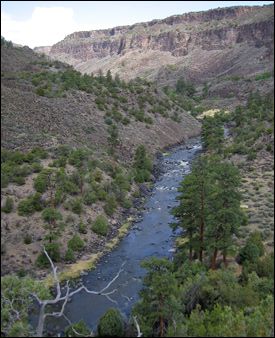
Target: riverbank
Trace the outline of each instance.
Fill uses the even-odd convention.
[[[112,288],[117,290],[112,296],[119,310],[126,315],[130,313],[132,307],[139,298],[139,292],[142,288],[145,271],[140,265],[143,260],[150,257],[167,257],[172,259],[176,245],[175,241],[180,232],[174,232],[169,225],[175,221],[170,210],[177,205],[178,186],[182,180],[191,170],[191,164],[201,150],[200,139],[189,139],[184,145],[177,146],[168,154],[159,156],[160,175],[154,184],[139,214],[138,219],[131,223],[120,241],[112,241],[110,245],[112,250],[101,255],[92,270],[82,273],[81,280],[75,282],[78,287],[81,283],[91,290],[99,290],[106,286],[115,276],[123,263],[123,271],[117,280],[112,284]],[[73,296],[72,302],[67,304],[65,314],[73,323],[83,319],[89,327],[95,328],[99,319],[111,305],[110,301],[104,297],[82,293]],[[59,319],[50,321],[48,330],[60,333],[67,325],[66,321]]]
[[[186,147],[187,150],[193,148],[187,144],[195,138],[190,138],[174,145],[163,148],[163,150],[156,153],[154,163],[152,174],[152,178],[150,182],[146,184],[139,184],[140,197],[134,199],[134,207],[129,211],[124,212],[125,217],[121,219],[119,223],[122,224],[117,230],[116,235],[103,242],[98,245],[97,252],[84,255],[84,259],[82,258],[71,264],[64,265],[58,275],[60,281],[63,282],[69,280],[80,278],[83,275],[87,274],[87,271],[93,270],[100,259],[114,249],[128,232],[135,222],[139,222],[141,215],[141,210],[146,202],[146,199],[149,197],[153,190],[154,185],[163,173],[162,160],[178,148],[181,147]],[[52,287],[54,285],[54,281],[51,271],[47,276],[42,279],[48,287]]]

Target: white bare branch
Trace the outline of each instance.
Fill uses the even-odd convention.
[[[138,323],[137,318],[135,315],[133,318],[137,331],[138,334],[137,337],[142,337],[142,332],[140,331],[140,327]]]
[[[50,263],[52,270],[56,287],[56,295],[55,299],[49,300],[41,300],[36,294],[32,294],[37,301],[40,306],[40,311],[37,329],[36,330],[36,337],[43,337],[44,326],[46,318],[51,316],[54,317],[59,317],[63,316],[67,319],[64,314],[65,308],[69,300],[73,296],[83,290],[89,294],[100,295],[106,297],[110,302],[118,303],[109,296],[113,294],[119,290],[115,289],[111,290],[113,291],[105,292],[117,279],[123,270],[122,268],[126,262],[123,263],[120,269],[116,275],[104,288],[99,291],[89,290],[86,286],[82,285],[77,289],[70,292],[69,281],[67,281],[66,286],[66,292],[64,296],[62,296],[60,282],[57,273],[57,267],[55,267],[52,261],[45,248],[43,248],[44,252]],[[51,305],[59,303],[59,302],[64,301],[61,309],[59,312],[45,313],[45,309],[47,305]]]
[[[73,324],[69,318],[64,314],[63,315],[63,316],[69,324],[70,325],[72,330],[77,336],[84,337],[93,337],[94,335],[92,330],[89,335],[86,336],[80,333],[72,326]]]

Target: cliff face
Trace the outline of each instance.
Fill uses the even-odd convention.
[[[122,26],[104,30],[76,32],[68,36],[62,41],[54,45],[48,53],[53,58],[67,62],[82,72],[95,73],[101,69],[104,73],[110,68],[113,74],[119,73],[122,78],[129,79],[138,76],[143,76],[150,79],[158,77],[160,68],[169,65],[174,65],[174,69],[180,69],[182,73],[196,82],[203,82],[208,79],[219,75],[221,71],[233,75],[239,73],[239,68],[234,67],[234,59],[224,64],[224,58],[228,59],[228,52],[236,57],[235,49],[239,58],[243,56],[247,63],[243,65],[244,73],[247,64],[256,64],[255,72],[271,70],[273,61],[274,21],[273,6],[254,7],[236,7],[216,9],[205,12],[190,13],[168,17],[163,20],[156,20],[146,23],[140,23],[130,26]],[[197,71],[205,67],[205,60],[213,59],[207,67],[216,70],[213,72]],[[251,67],[247,67],[247,73],[251,71]],[[187,72],[183,72],[183,68],[188,68]]]

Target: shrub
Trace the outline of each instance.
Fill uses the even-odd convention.
[[[75,184],[67,178],[65,178],[65,180],[61,183],[63,183],[61,187],[59,188],[63,189],[63,191],[71,195],[77,194],[79,191],[79,189],[76,184]]]
[[[90,336],[90,331],[88,327],[84,321],[82,320],[80,320],[80,321],[71,325],[66,328],[65,329],[65,337],[74,337],[79,336],[86,337]],[[78,334],[77,336],[75,332],[75,330]]]
[[[103,177],[102,172],[98,169],[97,168],[93,174],[93,177],[96,182],[101,182]]]
[[[58,187],[56,190],[54,198],[54,202],[55,206],[58,206],[59,205],[64,201],[65,195],[61,187]]]
[[[240,253],[240,257],[241,263],[247,262],[254,263],[257,261],[260,255],[258,247],[254,244],[252,243],[248,243],[241,249]]]
[[[91,205],[97,201],[97,197],[95,193],[91,191],[87,192],[84,195],[83,200],[85,205]]]
[[[48,154],[46,150],[40,147],[36,147],[31,150],[30,154],[34,155],[34,158],[41,159],[46,159],[48,156]]]
[[[27,216],[32,214],[36,211],[40,211],[44,208],[43,207],[41,200],[41,195],[40,193],[36,193],[36,194],[30,196],[26,199],[21,201],[20,202],[17,209],[20,216]]]
[[[50,176],[49,178],[50,172],[49,170],[42,170],[44,171],[40,172],[34,181],[34,187],[37,192],[44,193],[47,189],[49,184]]]
[[[26,244],[27,245],[32,243],[32,236],[30,234],[26,234],[24,237],[24,244]]]
[[[259,260],[256,266],[256,271],[259,277],[266,277],[272,279],[274,279],[274,253],[272,252],[270,253]]]
[[[45,222],[50,223],[57,221],[62,219],[62,214],[57,210],[53,208],[46,208],[42,213],[42,217]]]
[[[104,211],[105,211],[107,215],[111,216],[114,212],[117,206],[117,203],[114,195],[108,195],[106,198],[106,202],[104,206]]]
[[[259,257],[263,255],[264,253],[264,246],[262,242],[261,234],[258,232],[252,232],[246,242],[245,246],[240,250],[240,257],[241,263],[247,262],[248,263],[256,263]]]
[[[78,229],[79,227],[79,232],[83,234],[87,234],[87,225],[81,222],[81,224],[80,222]]]
[[[25,184],[25,178],[21,176],[18,176],[13,178],[13,182],[20,186]]]
[[[141,183],[149,181],[150,179],[151,174],[150,173],[148,170],[137,169],[135,172],[135,177],[134,175],[135,180],[137,183]]]
[[[54,263],[60,261],[60,252],[59,243],[49,243],[45,245],[45,248],[48,254]],[[41,268],[47,267],[50,266],[50,263],[44,252],[45,251],[41,252],[36,261],[37,266]]]
[[[84,247],[84,243],[82,239],[77,235],[74,235],[70,241],[68,243],[68,249],[70,249],[74,251],[81,251]]]
[[[7,187],[9,183],[9,179],[8,176],[2,173],[1,174],[1,188],[5,188]]]
[[[98,333],[100,337],[123,337],[124,333],[124,325],[122,317],[120,313],[117,309],[111,308],[100,318],[100,319],[98,327]]]
[[[71,201],[71,205],[72,211],[76,214],[80,215],[83,209],[82,200],[81,198],[77,198]]]
[[[97,197],[100,201],[104,201],[106,199],[107,193],[103,188],[99,188],[96,193]]]
[[[75,260],[74,251],[70,248],[68,248],[65,254],[65,258],[64,256],[66,262],[74,262]]]
[[[43,169],[42,165],[36,162],[35,161],[32,165],[32,169],[34,173],[38,173],[41,172],[42,168]]]
[[[129,199],[127,199],[125,198],[122,203],[122,207],[126,209],[130,209],[132,206],[132,201]]]
[[[13,209],[13,199],[11,197],[7,197],[7,198],[4,205],[1,209],[2,211],[6,213],[10,213]]]
[[[124,190],[129,191],[131,187],[129,181],[125,175],[126,174],[119,173],[117,174],[116,175],[114,180],[114,184],[116,184],[120,189]]]
[[[130,119],[128,117],[124,117],[121,122],[122,122],[123,125],[127,125],[130,124]]]
[[[100,235],[106,236],[108,231],[108,227],[109,227],[107,220],[104,216],[98,216],[95,221],[93,225],[92,226],[92,230],[96,233]]]
[[[69,159],[69,163],[77,167],[82,167],[80,166],[84,163],[82,162],[87,159],[88,155],[86,150],[84,149],[76,149],[71,152]]]

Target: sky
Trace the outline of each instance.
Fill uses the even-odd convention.
[[[1,35],[6,39],[22,45],[26,45],[32,48],[36,46],[50,46],[65,38],[65,36],[74,32],[79,31],[110,28],[123,25],[131,25],[135,23],[149,21],[155,19],[162,19],[169,16],[179,14],[195,11],[202,11],[218,7],[264,5],[273,3],[273,1],[1,1]]]

